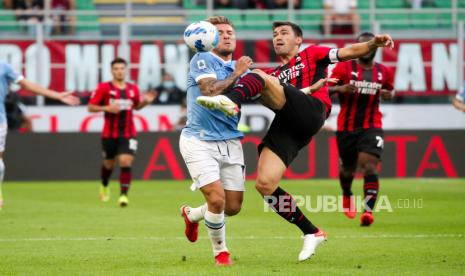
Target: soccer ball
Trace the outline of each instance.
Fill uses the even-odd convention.
[[[185,30],[184,33],[184,40],[187,45],[194,51],[201,52],[206,52],[210,51],[215,48],[217,44],[219,39],[219,35],[216,27],[212,24],[206,21],[201,21],[190,24]]]

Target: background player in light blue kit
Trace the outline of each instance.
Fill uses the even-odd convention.
[[[0,209],[4,207],[4,202],[2,192],[2,186],[5,170],[5,166],[3,160],[3,153],[5,149],[6,136],[7,132],[7,122],[5,108],[5,99],[10,90],[9,89],[10,84],[15,83],[19,84],[21,88],[32,92],[39,95],[45,96],[49,98],[58,100],[69,105],[79,105],[79,99],[71,94],[72,92],[59,93],[55,91],[47,89],[29,81],[20,74],[14,71],[12,67],[7,63],[0,60]]]
[[[206,20],[217,27],[220,37],[218,45],[212,52],[199,52],[191,59],[188,80],[187,100],[188,118],[187,123],[180,136],[180,150],[193,181],[193,186],[200,189],[206,199],[206,203],[196,208],[185,205],[181,207],[181,213],[186,224],[185,234],[191,242],[196,242],[198,235],[198,222],[205,218],[205,224],[212,244],[216,265],[228,265],[232,264],[226,244],[225,237],[225,214],[229,216],[235,215],[240,211],[243,199],[245,170],[242,146],[239,139],[243,137],[242,133],[237,130],[239,116],[226,116],[222,112],[209,110],[196,103],[196,97],[203,95],[214,96],[229,90],[243,74],[247,72],[252,63],[250,57],[242,57],[236,61],[232,61],[232,55],[236,45],[235,31],[231,22],[226,17],[218,16]]]

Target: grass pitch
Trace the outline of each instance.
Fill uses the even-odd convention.
[[[189,191],[189,182],[164,181],[134,182],[131,190],[129,207],[122,209],[116,205],[118,185],[112,181],[112,200],[108,203],[98,202],[98,182],[6,183],[3,188],[7,206],[0,212],[0,275],[210,275],[214,274],[247,275],[309,275],[313,274],[336,275],[370,274],[389,275],[396,274],[465,275],[465,181],[440,179],[381,179],[381,194],[387,195],[393,211],[375,213],[375,224],[368,228],[359,227],[359,215],[352,221],[339,212],[305,212],[312,221],[328,233],[329,240],[318,248],[316,255],[308,262],[298,263],[297,257],[302,245],[299,230],[274,214],[265,212],[263,202],[249,181],[242,212],[238,216],[227,218],[227,243],[235,262],[233,267],[215,267],[205,228],[201,224],[199,240],[194,244],[188,243],[183,234],[184,224],[179,214],[179,206],[183,203],[195,205],[202,203],[201,193]],[[283,181],[282,187],[295,195],[339,195],[340,191],[336,180]],[[353,190],[358,195],[362,194],[361,181],[357,179]]]

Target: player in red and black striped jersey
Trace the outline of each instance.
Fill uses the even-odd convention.
[[[201,96],[197,98],[197,102],[206,107],[220,110],[227,114],[233,113],[242,102],[248,102],[260,97],[260,102],[275,112],[275,116],[271,125],[259,148],[259,158],[257,171],[256,188],[259,192],[271,206],[274,211],[289,222],[294,224],[304,233],[304,245],[298,259],[302,261],[311,257],[314,253],[317,246],[326,239],[326,234],[313,225],[297,206],[291,195],[278,186],[284,173],[300,150],[309,143],[312,138],[320,129],[331,110],[331,102],[329,98],[326,83],[333,80],[327,79],[327,68],[330,63],[358,58],[368,54],[379,47],[393,47],[394,43],[389,35],[378,35],[368,42],[354,44],[348,47],[337,49],[318,46],[311,46],[300,52],[299,48],[303,41],[301,28],[296,24],[289,22],[273,22],[273,43],[276,54],[281,59],[282,65],[277,68],[266,73],[260,70],[254,70],[240,79],[233,89],[225,94],[212,97]]]
[[[104,125],[102,135],[103,163],[101,169],[101,176],[102,184],[100,188],[100,199],[104,202],[109,201],[109,193],[108,184],[114,165],[116,157],[120,168],[120,187],[121,193],[118,202],[121,207],[128,206],[128,198],[127,196],[132,177],[131,168],[137,148],[136,132],[133,120],[133,110],[139,110],[154,100],[156,96],[155,92],[146,93],[142,99],[137,86],[131,83],[125,82],[127,69],[127,62],[121,58],[117,58],[111,62],[112,81],[99,84],[89,100],[88,109],[91,112],[104,112]]]
[[[380,98],[387,100],[392,98],[394,91],[392,71],[383,65],[374,61],[376,50],[369,54],[358,59],[337,64],[333,70],[331,77],[340,80],[335,84],[330,84],[329,92],[338,94],[341,109],[338,117],[336,134],[341,164],[339,179],[343,194],[343,205],[346,216],[352,219],[357,215],[351,188],[355,171],[359,168],[364,176],[364,182],[365,210],[361,217],[361,226],[369,226],[374,222],[372,212],[377,198],[379,187],[377,168],[383,149],[382,115],[379,109]],[[374,34],[366,32],[361,34],[357,39],[358,42],[366,42],[373,38]]]

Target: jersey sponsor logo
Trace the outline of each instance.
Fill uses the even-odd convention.
[[[287,82],[290,80],[301,76],[302,68],[303,70],[305,68],[305,64],[301,63],[299,63],[281,72],[278,77],[281,81]]]
[[[377,91],[382,88],[382,84],[381,83],[373,82],[369,82],[365,80],[361,81],[350,80],[350,84],[356,86],[358,89],[357,93],[371,95],[376,95]]]
[[[110,99],[109,103],[112,104],[119,105],[121,111],[122,110],[131,110],[133,105],[133,100],[129,99]]]

